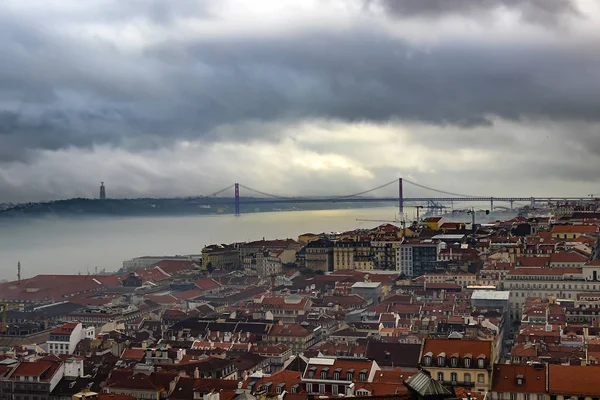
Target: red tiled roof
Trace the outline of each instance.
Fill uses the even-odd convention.
[[[70,335],[75,328],[77,327],[78,323],[66,323],[59,327],[55,328],[52,332],[52,334]]]
[[[149,376],[145,374],[141,373],[137,373],[129,378],[114,382],[108,387],[112,388],[147,391],[159,391],[161,388],[153,382]]]
[[[588,258],[584,256],[577,253],[554,253],[550,255],[550,263],[582,263],[587,262]]]
[[[283,324],[281,325],[274,325],[269,332],[269,336],[274,336],[295,337],[304,337],[308,336],[312,333],[306,329],[298,324]]]
[[[593,225],[554,225],[552,228],[552,233],[564,233],[562,234],[571,233],[594,233],[598,231],[597,226]]]
[[[176,275],[180,275],[185,273],[190,272],[195,270],[195,263],[189,260],[161,260],[150,267],[160,267],[160,269],[171,276]]]
[[[431,339],[427,338],[424,343],[422,353],[422,357],[429,353],[431,353],[434,359],[441,353],[445,353],[445,356],[449,358],[452,354],[457,354],[461,359],[467,355],[471,355],[474,359],[479,358],[482,354],[488,361],[491,359],[492,351],[492,341],[461,339],[463,340],[451,339]]]
[[[320,380],[321,371],[326,368],[328,379],[332,379],[335,370],[340,369],[340,379],[345,380],[347,372],[354,369],[353,379],[358,381],[360,370],[366,369],[370,372],[373,365],[374,361],[370,360],[361,360],[357,359],[353,360],[349,360],[335,359],[332,365],[312,364],[308,363],[304,373],[306,378],[308,378],[308,371],[315,367],[313,377]]]
[[[278,385],[285,384],[284,390],[290,392],[291,387],[297,384],[301,384],[302,382],[301,378],[302,374],[300,372],[288,370],[282,370],[269,376],[267,376],[257,381],[256,382],[253,387],[255,388],[259,388],[270,382],[273,384],[269,387],[268,394],[277,394],[276,391]],[[250,380],[245,380],[243,386],[245,389],[250,384]]]
[[[120,277],[108,275],[38,275],[33,278],[22,280],[20,284],[16,282],[8,282],[0,284],[0,298],[8,300],[31,301],[58,301],[67,296],[75,294],[95,291],[103,288],[120,286]]]
[[[151,281],[153,282],[157,282],[169,279],[170,275],[163,271],[159,268],[155,267],[156,268],[152,268],[144,270],[138,270],[137,272],[138,276],[142,279],[143,282],[147,282]]]
[[[548,364],[549,371],[548,376],[549,392],[553,394],[566,395],[576,395],[596,397],[600,396],[600,386],[598,383],[598,378],[600,371],[600,366],[586,366],[560,365]]]
[[[495,364],[493,373],[492,390],[496,392],[509,392],[526,393],[543,394],[546,390],[546,375],[545,364],[540,367],[531,365]],[[521,385],[518,384],[517,378],[522,378],[523,380]]]
[[[542,267],[547,266],[550,261],[550,256],[522,256],[516,258],[515,264],[520,267]]]
[[[199,288],[205,290],[209,290],[219,288],[221,285],[211,278],[204,278],[196,281],[195,280],[195,285]]]
[[[125,349],[121,355],[121,359],[134,360],[138,360],[138,361],[143,359],[145,355],[145,353],[144,349],[140,348],[134,348],[130,349]]]
[[[36,361],[34,362],[23,362],[19,364],[11,376],[14,377],[39,377],[43,374],[48,371],[53,367],[55,363],[47,361]]]

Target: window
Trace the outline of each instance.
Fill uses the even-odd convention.
[[[540,394],[537,395],[537,400],[543,400],[544,398],[544,396]]]
[[[465,373],[464,376],[464,382],[467,383],[471,383],[471,374],[467,373]]]
[[[524,394],[524,400],[531,400],[530,397],[531,397],[530,394]]]
[[[321,394],[325,394],[325,385],[323,384],[319,384],[319,393]],[[513,398],[512,400],[514,400]]]
[[[510,400],[516,400],[516,393],[510,393]]]
[[[307,393],[311,393],[313,392],[312,383],[307,383],[306,385],[306,389]]]
[[[451,360],[451,366],[453,367],[457,367],[458,365],[458,358],[456,357],[452,357]]]
[[[443,356],[438,356],[438,366],[444,366],[445,362],[445,357]]]
[[[353,379],[353,374],[354,370],[352,369],[350,369],[347,373],[347,379],[348,381],[352,381]]]
[[[472,361],[470,357],[466,357],[464,360],[464,364],[465,368],[470,368],[471,366],[471,361]]]
[[[484,368],[485,366],[485,359],[483,358],[478,358],[478,367],[480,368]]]
[[[321,379],[327,379],[327,371],[321,371],[320,376]]]
[[[451,372],[451,380],[452,384],[456,384],[457,382],[457,374],[453,372],[452,374]]]
[[[332,394],[334,395],[338,395],[339,391],[338,390],[338,385],[332,385]]]
[[[477,382],[480,383],[485,383],[485,375],[483,374],[478,374],[477,377]]]
[[[334,380],[340,380],[341,368],[340,370],[339,368],[334,371]]]
[[[503,393],[499,392],[497,396],[498,400],[503,400]]]
[[[438,382],[443,382],[444,380],[444,373],[442,372],[438,372]]]
[[[424,359],[424,365],[427,366],[431,366],[431,360],[432,360],[431,356],[425,356]]]

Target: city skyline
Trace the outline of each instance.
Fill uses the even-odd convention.
[[[600,56],[593,50],[600,45],[600,5],[590,1],[525,1],[493,0],[482,5],[462,0],[450,2],[401,0],[276,1],[226,1],[130,2],[52,2],[4,3],[0,9],[0,21],[5,31],[0,46],[6,61],[0,75],[6,89],[0,96],[0,203],[98,196],[98,181],[110,182],[110,197],[165,197],[210,193],[234,182],[289,196],[341,194],[363,191],[400,176],[441,190],[498,196],[586,196],[594,193],[600,161],[599,84]]]

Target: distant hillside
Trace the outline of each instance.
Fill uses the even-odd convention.
[[[129,199],[109,199],[101,200],[95,199],[75,198],[46,202],[17,204],[17,205],[10,204],[0,209],[0,218],[7,218],[57,216],[154,216],[232,214],[235,209],[231,198],[151,198]],[[375,207],[389,205],[389,203],[333,203],[327,202],[321,203],[299,204],[292,203],[244,204],[244,200],[249,202],[259,200],[255,198],[241,198],[241,213],[280,211],[360,208]]]

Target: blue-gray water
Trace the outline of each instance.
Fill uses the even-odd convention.
[[[22,277],[30,277],[37,274],[72,273],[94,273],[96,267],[100,270],[114,271],[120,268],[123,260],[145,255],[198,254],[206,244],[255,240],[263,238],[296,238],[299,234],[310,232],[316,233],[375,227],[383,222],[361,222],[356,219],[393,220],[397,214],[397,208],[387,208],[278,212],[247,214],[237,217],[229,215],[145,218],[117,218],[6,220],[0,221],[0,279],[16,280],[18,260],[22,265]],[[413,217],[415,210],[409,207],[406,211],[409,218]]]

